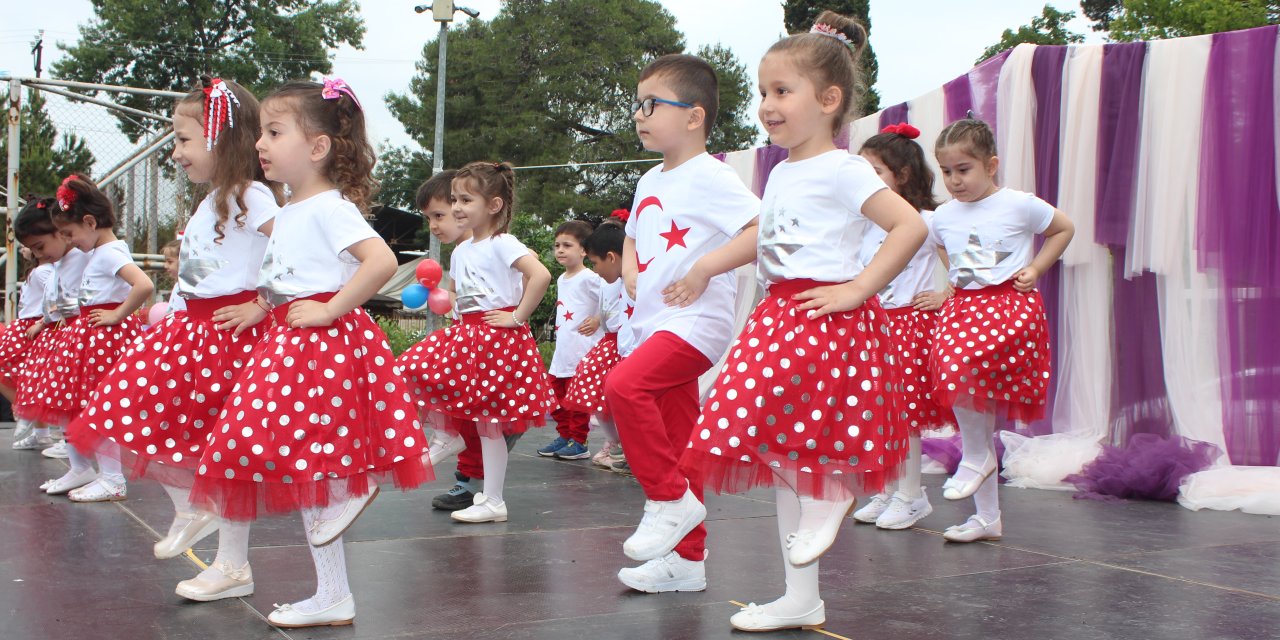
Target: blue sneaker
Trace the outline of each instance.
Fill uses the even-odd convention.
[[[557,438],[545,446],[537,450],[538,455],[546,457],[550,457],[555,456],[557,452],[566,447],[570,441],[562,437],[557,437]]]
[[[591,457],[591,453],[587,447],[575,441],[569,441],[568,445],[562,448],[553,455],[557,458],[564,460],[574,460],[585,459]]]

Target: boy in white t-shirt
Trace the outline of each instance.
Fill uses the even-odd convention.
[[[755,259],[759,202],[731,169],[706,153],[706,142],[718,110],[718,83],[714,69],[702,59],[686,55],[664,55],[641,72],[633,116],[639,137],[647,150],[663,153],[663,162],[640,178],[626,232],[622,278],[636,305],[629,321],[640,345],[608,376],[605,392],[632,471],[648,498],[639,528],[624,544],[625,555],[645,564],[619,571],[622,583],[641,592],[705,590],[705,529],[700,523],[706,512],[701,502],[701,481],[678,463],[699,414],[697,380],[727,349],[734,332],[735,279],[728,272]]]

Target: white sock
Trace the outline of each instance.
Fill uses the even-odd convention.
[[[96,456],[100,471],[100,478],[116,486],[123,486],[127,481],[122,471],[121,453],[119,445],[107,441],[102,453]]]
[[[68,444],[66,448],[68,452],[68,460],[70,464],[70,469],[66,475],[81,473],[87,469],[91,469],[92,465],[90,459],[80,453],[75,447]]]
[[[894,482],[894,489],[900,491],[910,499],[918,499],[922,492],[922,452],[921,439],[919,435],[913,435],[908,438],[909,445],[908,456],[901,466],[900,478]]]
[[[766,610],[772,615],[785,616],[797,616],[813,610],[820,601],[819,578],[819,562],[815,561],[802,567],[797,567],[791,564],[788,558],[787,537],[800,529],[801,513],[801,500],[788,486],[775,489],[778,527],[785,581],[785,593],[781,598],[765,605]]]
[[[508,460],[508,453],[505,438],[491,438],[480,435],[484,473],[483,484],[483,492],[489,499],[499,503],[503,502],[503,490]]]
[[[991,413],[982,413],[958,406],[953,408],[961,435],[962,443],[962,461],[981,469],[994,460],[993,439],[995,420],[995,415]],[[959,467],[954,477],[959,481],[967,481],[977,477],[977,473],[965,467]]]
[[[175,517],[169,529],[169,536],[177,532],[179,528],[191,521],[185,517],[195,513],[189,498],[190,494],[190,489],[164,483],[160,484],[174,505]]]
[[[201,579],[214,580],[220,576],[221,572],[214,567],[224,563],[234,570],[238,570],[248,564],[248,553],[250,522],[238,522],[219,518],[218,547],[216,555],[210,565],[197,576]]]
[[[50,429],[46,426],[41,423],[36,423],[40,425],[34,428],[33,433],[39,438],[45,438],[49,437],[50,433]]]
[[[332,606],[350,594],[343,541],[341,536],[323,547],[309,546],[317,576],[317,591],[311,598],[292,604],[293,608],[303,613],[314,613]],[[308,532],[318,514],[318,510],[308,509],[302,512],[304,527]]]

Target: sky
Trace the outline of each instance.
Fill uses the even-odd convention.
[[[883,106],[906,101],[931,90],[967,71],[985,48],[998,41],[1003,30],[1023,25],[1039,14],[1046,0],[969,0],[963,3],[938,0],[876,0],[871,3],[870,41],[879,62],[878,89]],[[428,14],[414,14],[415,2],[400,0],[364,0],[360,3],[367,28],[363,51],[345,47],[335,53],[333,74],[344,78],[355,88],[367,110],[371,138],[377,142],[416,146],[379,98],[389,93],[405,91],[425,43],[436,37],[438,26]],[[674,16],[690,50],[705,44],[723,44],[733,51],[753,75],[763,53],[784,33],[780,0],[660,0]],[[27,4],[22,12],[9,12],[0,28],[0,70],[19,76],[33,75],[30,45],[38,29],[46,29],[45,70],[61,53],[55,43],[76,41],[79,26],[94,18],[89,0],[48,0]],[[128,152],[110,131],[112,119],[101,117],[100,109],[51,103],[51,111],[64,130],[73,125],[100,158],[99,170],[114,162],[112,156]],[[1082,16],[1078,3],[1051,0],[1056,9],[1076,11],[1078,18],[1068,26],[1094,42],[1102,41]],[[479,11],[482,19],[497,15],[500,0],[463,0],[458,3]]]

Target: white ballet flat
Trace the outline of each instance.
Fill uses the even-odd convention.
[[[967,481],[959,481],[953,477],[944,482],[943,489],[943,497],[949,500],[960,500],[970,497],[977,492],[984,482],[993,475],[997,468],[994,456],[988,456],[985,464],[981,468],[964,461],[960,462],[959,467],[968,469],[974,472],[977,476]]]
[[[766,612],[764,606],[751,603],[730,618],[730,623],[734,628],[742,631],[759,632],[798,628],[810,630],[820,629],[825,622],[825,603],[820,600],[814,609],[806,613],[796,616],[780,616],[772,615]]]
[[[344,533],[373,501],[381,490],[376,484],[371,486],[369,491],[366,495],[352,498],[347,501],[342,510],[335,518],[328,520],[316,519],[308,531],[308,540],[311,545],[317,547],[328,545]]]
[[[292,604],[276,605],[276,609],[268,616],[268,622],[276,627],[287,628],[297,628],[319,626],[343,626],[352,624],[355,616],[355,608],[353,595],[348,594],[345,598],[327,608],[314,613],[303,613],[294,608]]]
[[[1000,516],[989,522],[977,515],[973,515],[962,524],[949,527],[943,534],[944,539],[951,542],[965,543],[986,540],[1000,540],[1002,536],[1002,525]]]
[[[232,569],[230,565],[224,562],[214,563],[213,568],[221,575],[212,579],[203,579],[198,576],[178,583],[174,593],[184,598],[195,601],[206,602],[229,598],[246,597],[254,594],[254,583],[251,569],[248,563],[239,569]]]
[[[219,525],[216,517],[208,513],[178,513],[175,517],[188,520],[178,531],[163,538],[154,545],[153,550],[155,557],[159,559],[166,559],[175,557],[182,554],[194,544],[216,531]]]

